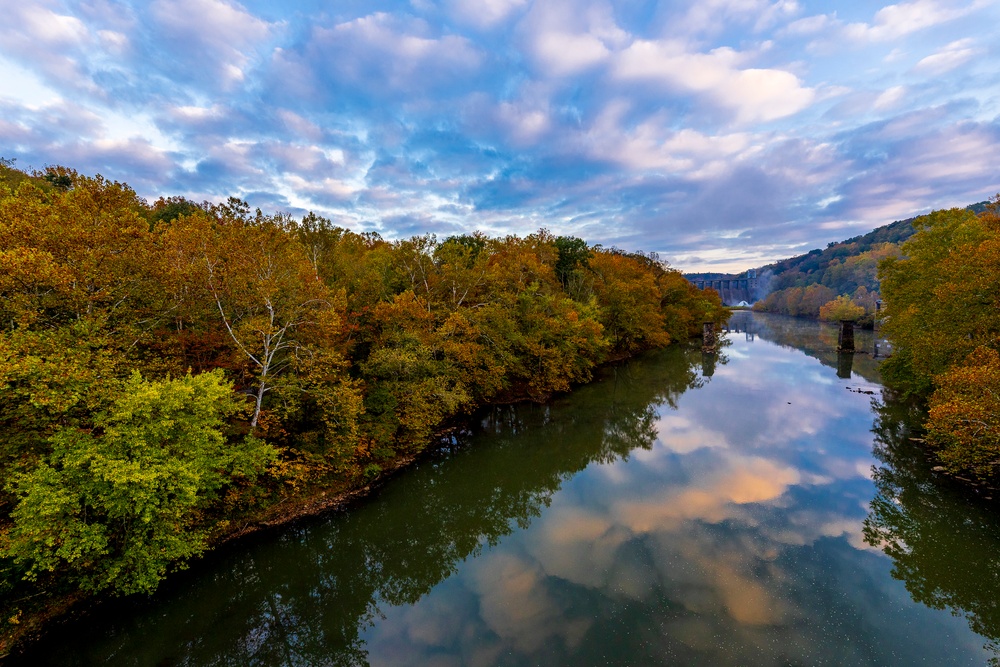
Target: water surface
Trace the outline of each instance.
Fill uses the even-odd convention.
[[[976,665],[988,662],[999,634],[1000,552],[995,513],[932,478],[930,466],[910,440],[911,409],[881,398],[876,361],[868,354],[836,355],[836,329],[820,323],[738,312],[720,356],[705,356],[696,348],[673,348],[604,370],[597,381],[545,406],[529,405],[493,409],[444,450],[390,481],[379,493],[349,511],[310,521],[214,556],[169,583],[152,601],[111,604],[87,619],[53,632],[24,663],[61,665]],[[872,340],[861,334],[858,348],[871,350]]]

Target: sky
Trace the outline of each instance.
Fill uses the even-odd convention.
[[[390,239],[430,233],[440,238],[480,230],[491,235],[527,235],[541,228],[622,249],[654,252],[684,271],[736,271],[807,251],[919,213],[983,201],[1000,190],[1000,0],[917,0],[899,3],[795,0],[701,0],[690,2],[639,0],[422,0],[396,1],[153,0],[149,2],[0,0],[0,155],[26,170],[59,164],[127,183],[146,199],[180,195],[199,201],[238,196],[266,212],[316,213],[354,231],[375,231]]]

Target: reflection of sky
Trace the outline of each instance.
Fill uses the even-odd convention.
[[[863,543],[860,529],[872,494],[870,397],[845,390],[858,381],[837,379],[836,372],[797,351],[739,335],[726,351],[730,363],[720,366],[705,387],[682,395],[676,411],[662,405],[657,420],[658,437],[652,449],[635,451],[629,460],[593,466],[565,482],[541,517],[481,556],[459,564],[458,571],[412,607],[382,607],[387,618],[364,633],[372,665],[603,664],[607,662],[758,665],[800,664],[970,664],[984,661],[980,642],[959,619],[912,603],[902,584],[889,578],[889,560]]]

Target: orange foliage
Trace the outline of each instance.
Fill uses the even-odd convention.
[[[994,475],[1000,468],[1000,354],[994,349],[979,347],[960,365],[954,367],[938,378],[936,391],[932,395],[927,425],[929,442],[938,447],[941,460],[954,471],[970,471],[980,476]]]

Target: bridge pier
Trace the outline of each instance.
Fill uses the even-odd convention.
[[[838,339],[838,351],[847,352],[855,352],[854,333],[854,322],[851,320],[840,320],[840,331]]]
[[[702,351],[705,353],[714,353],[716,349],[716,339],[714,323],[712,322],[705,322],[703,325],[703,346]]]

